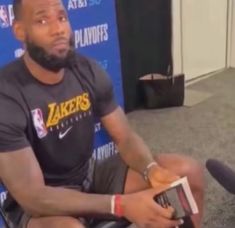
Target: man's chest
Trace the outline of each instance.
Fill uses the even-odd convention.
[[[44,86],[36,84],[31,85],[25,88],[23,92],[27,108],[29,119],[31,121],[33,129],[37,136],[37,138],[41,140],[48,137],[61,140],[65,138],[70,133],[76,131],[82,131],[85,127],[89,128],[93,122],[93,104],[91,96],[89,92],[85,90],[76,80],[67,80],[67,81],[55,86]]]

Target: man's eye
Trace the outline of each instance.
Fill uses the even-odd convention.
[[[59,19],[60,21],[65,22],[67,21],[67,17],[65,16],[60,16]]]
[[[39,24],[44,25],[48,22],[44,19],[39,19],[41,20],[37,20],[38,25]]]

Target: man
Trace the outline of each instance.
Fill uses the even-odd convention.
[[[188,176],[192,190],[200,210],[199,214],[192,217],[195,227],[201,227],[203,196],[203,177],[201,167],[193,160],[176,155],[158,155],[155,160],[144,143],[136,133],[132,131],[122,110],[115,103],[111,84],[106,75],[95,62],[74,53],[74,49],[71,29],[66,12],[60,0],[14,0],[14,7],[15,20],[13,28],[16,38],[24,43],[26,51],[23,57],[2,69],[0,73],[0,173],[2,181],[10,193],[7,199],[5,206],[9,218],[18,228],[61,227],[73,228],[78,227],[94,227],[94,222],[91,218],[108,216],[123,217],[141,227],[160,227],[165,228],[179,226],[183,221],[172,219],[173,209],[166,209],[154,202],[153,197],[180,176]],[[94,117],[98,117],[116,144],[120,153],[100,163],[91,159],[94,133]]]

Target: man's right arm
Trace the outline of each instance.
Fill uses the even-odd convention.
[[[31,148],[29,147],[15,151],[0,153],[0,173],[1,179],[5,186],[14,198],[26,212],[35,217],[42,216],[67,215],[109,214],[111,210],[111,196],[105,195],[88,194],[73,190],[60,187],[51,187],[45,185],[41,169]]]
[[[99,195],[87,194],[74,190],[67,189],[59,187],[54,187],[46,186],[44,182],[44,178],[38,162],[25,134],[25,130],[27,127],[27,118],[23,108],[19,105],[19,101],[13,97],[11,97],[4,93],[0,89],[0,105],[1,109],[0,116],[0,177],[7,189],[16,201],[20,204],[23,209],[33,216],[66,215],[78,215],[98,213],[101,214],[106,214],[110,212],[110,195]]]
[[[89,194],[70,189],[59,187],[51,187],[45,185],[41,169],[31,148],[29,147],[20,150],[2,153],[0,153],[0,173],[1,179],[4,184],[13,197],[26,212],[33,217],[50,216],[72,216],[74,215],[79,216],[106,215],[111,213],[111,196],[109,195]],[[124,217],[141,227],[145,224],[162,224],[164,228],[174,227],[180,224],[179,221],[170,220],[173,211],[165,209],[153,201],[154,196],[164,189],[152,189],[141,192],[126,195],[122,195],[122,208]]]

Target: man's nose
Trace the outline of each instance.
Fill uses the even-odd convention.
[[[50,34],[54,36],[55,35],[60,35],[65,33],[65,29],[64,28],[63,23],[62,23],[58,20],[56,20],[52,22],[50,26]]]

